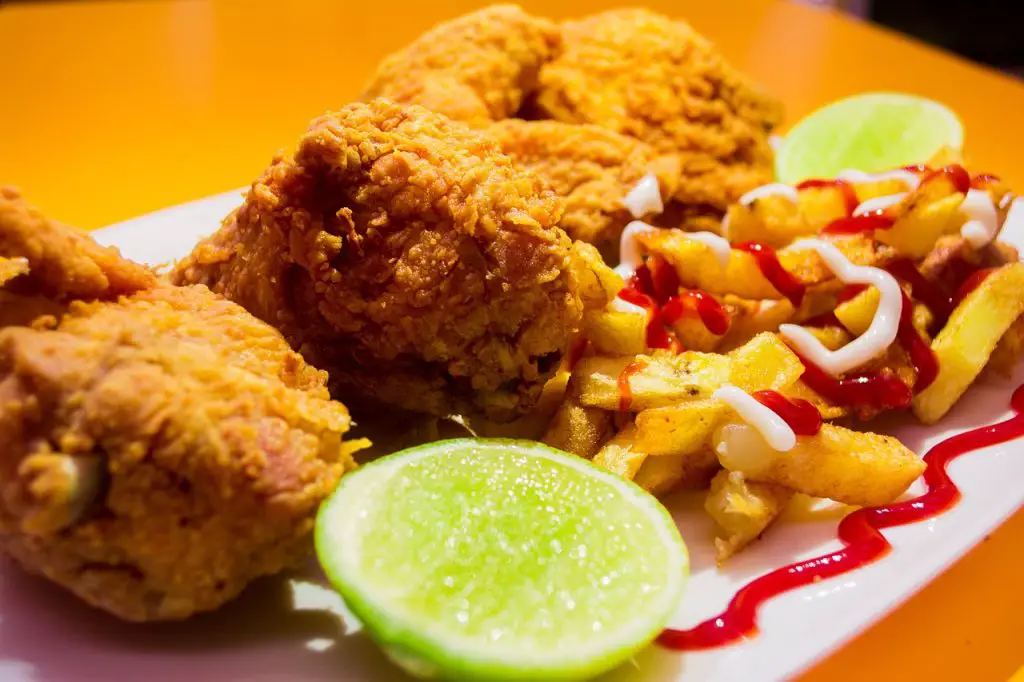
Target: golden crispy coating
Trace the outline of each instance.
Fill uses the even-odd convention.
[[[496,137],[504,152],[529,171],[548,182],[556,192],[566,200],[566,209],[559,224],[571,237],[596,245],[607,258],[617,258],[619,238],[625,226],[633,217],[621,202],[639,179],[651,171],[657,175],[663,196],[671,196],[676,188],[680,170],[678,156],[659,154],[651,147],[635,139],[592,125],[575,125],[552,121],[531,121],[508,119],[494,124],[487,130]]]
[[[58,300],[70,298],[85,299],[107,298],[151,286],[156,283],[156,276],[144,267],[122,258],[116,249],[100,246],[85,233],[47,218],[35,208],[27,204],[15,188],[0,187],[0,255],[10,259],[22,259],[26,266],[30,263],[34,291]]]
[[[279,571],[309,555],[311,529],[318,505],[352,463],[353,444],[341,443],[350,421],[345,407],[328,399],[325,374],[307,365],[272,328],[202,287],[177,288],[157,283],[148,270],[99,247],[86,235],[45,219],[12,192],[0,197],[0,262],[17,252],[25,263],[0,296],[0,548],[32,572],[43,574],[92,604],[128,620],[177,619],[222,605],[254,578]],[[83,302],[70,297],[88,293],[106,300]]]
[[[772,155],[766,135],[781,119],[781,106],[753,87],[718,54],[713,45],[686,24],[646,10],[628,9],[603,13],[563,24],[564,53],[542,68],[537,103],[545,116],[570,123],[591,123],[645,141],[661,151],[680,153],[683,167],[675,197],[682,203],[709,206],[723,212],[728,204],[753,187],[772,181]]]
[[[557,26],[548,20],[532,17],[516,5],[495,5],[437,25],[404,49],[391,55],[382,62],[363,94],[363,99],[386,97],[398,102],[419,104],[457,120],[478,124],[511,116],[517,112],[526,94],[535,89],[540,66],[555,56],[561,44]]]
[[[421,107],[376,100],[367,104],[356,103],[314,122],[292,156],[280,157],[253,186],[241,207],[225,221],[224,227],[177,267],[172,277],[178,283],[204,283],[278,328],[309,361],[328,370],[337,390],[443,416],[476,408],[495,419],[508,419],[529,409],[557,364],[582,316],[575,252],[568,237],[556,226],[563,209],[558,197],[539,179],[521,171],[498,148],[493,139]]]

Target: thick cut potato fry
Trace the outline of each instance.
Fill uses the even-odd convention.
[[[659,230],[654,232],[640,234],[637,238],[644,251],[661,256],[674,267],[683,286],[699,288],[715,294],[731,294],[750,299],[778,299],[783,298],[761,273],[756,261],[751,254],[734,249],[724,270],[709,246],[688,237],[682,230]],[[781,266],[806,285],[811,286],[834,280],[834,276],[814,250],[785,248],[777,252]],[[834,241],[835,246],[856,265],[872,265],[880,259],[874,240],[859,235]]]
[[[646,332],[649,316],[636,313],[602,309],[586,313],[584,319],[584,336],[591,343],[598,354],[613,356],[631,356],[644,353],[646,349]]]
[[[821,344],[830,350],[836,350],[847,344],[851,340],[851,336],[845,329],[834,326],[828,327],[805,327],[806,330],[818,339]]]
[[[687,315],[675,320],[671,327],[684,348],[694,351],[703,352],[710,352],[715,350],[723,337],[710,332],[699,317]]]
[[[659,457],[647,457],[632,480],[641,487],[656,496],[663,495],[680,488],[690,488],[697,489],[706,488],[716,471],[720,469],[715,453],[710,447],[705,447],[692,453]]]
[[[723,299],[727,306],[736,311],[732,319],[730,328],[719,344],[719,351],[732,350],[746,343],[759,334],[766,332],[775,332],[781,324],[791,321],[798,312],[788,299],[750,301],[727,294]]]
[[[990,370],[1003,377],[1010,378],[1018,363],[1024,348],[1024,316],[1015,322],[999,341],[990,357],[988,366]]]
[[[930,424],[940,420],[968,388],[985,366],[999,341],[1024,311],[1024,264],[1015,263],[1001,268],[990,275],[958,305],[931,345],[939,363],[939,373],[934,382],[913,399],[913,412],[923,423]]]
[[[893,437],[867,432],[858,432],[825,423],[816,436],[799,436],[795,447],[785,453],[770,448],[753,428],[744,423],[731,422],[724,425],[715,436],[716,450],[724,468],[741,472],[750,480],[777,484],[816,497],[823,497],[850,504],[866,506],[885,504],[898,498],[926,469],[923,460]]]
[[[742,346],[730,352],[727,356],[730,362],[729,382],[746,391],[773,389],[777,390],[793,384],[805,370],[794,352],[775,333],[761,333]]]
[[[900,216],[891,229],[875,231],[878,240],[893,247],[901,253],[920,260],[929,253],[937,240],[941,237],[958,231],[965,220],[958,210],[964,198],[963,194],[957,192],[949,193],[953,189],[948,180],[940,179],[923,184],[919,190],[909,195],[899,206]]]
[[[708,445],[717,426],[732,413],[721,400],[709,399],[684,402],[674,405],[642,411],[636,416],[637,438],[638,446],[651,456],[676,456],[689,454]]]
[[[565,399],[556,412],[541,440],[546,444],[586,459],[592,458],[613,432],[613,414],[600,409],[581,405],[572,396]]]
[[[869,287],[852,298],[838,305],[834,311],[836,317],[853,336],[860,336],[868,329],[875,315],[880,298],[879,290],[874,287]]]
[[[649,356],[615,358],[593,357],[581,359],[574,374],[580,402],[584,405],[615,411],[623,405],[619,381],[625,369],[633,363],[639,368],[627,377],[631,398],[625,402],[628,410],[636,411],[707,397],[730,378],[730,357],[688,351],[680,354],[659,353]]]
[[[621,276],[606,264],[596,247],[588,243],[577,241],[572,244],[576,257],[574,261],[574,267],[578,281],[578,286],[581,298],[586,303],[588,308],[600,308],[617,296],[624,286],[624,281]]]
[[[742,473],[723,471],[717,473],[713,479],[704,507],[707,512],[715,521],[718,527],[715,541],[717,560],[720,564],[760,536],[788,505],[795,493],[787,488],[769,483],[748,482]],[[653,457],[651,461],[661,461]]]
[[[647,458],[647,454],[640,450],[635,444],[636,429],[634,425],[628,424],[599,450],[593,458],[593,463],[628,480],[633,480],[639,470]]]

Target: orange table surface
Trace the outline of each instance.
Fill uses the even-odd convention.
[[[311,118],[356,96],[377,61],[436,21],[479,7],[475,0],[394,1],[386,3],[297,0],[278,2],[158,0],[146,2],[81,2],[0,7],[0,183],[19,185],[33,202],[57,218],[89,229],[248,183],[264,168],[274,151],[291,143]],[[865,90],[906,90],[941,100],[955,109],[965,121],[967,152],[974,168],[1000,174],[1018,187],[1024,186],[1023,121],[1024,84],[892,34],[829,12],[770,0],[651,0],[651,8],[686,19],[720,46],[727,58],[786,102],[790,123],[830,100]],[[881,679],[1007,680],[1024,661],[1024,595],[1019,566],[1024,560],[1024,513],[1020,512],[927,588],[803,676],[806,681]],[[576,16],[621,5],[621,0],[526,0],[527,9],[554,17]]]

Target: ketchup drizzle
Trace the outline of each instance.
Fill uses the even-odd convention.
[[[751,394],[754,399],[774,412],[788,424],[796,435],[815,436],[820,430],[823,422],[820,412],[813,404],[804,399],[791,399],[773,390],[762,390]]]
[[[937,516],[952,507],[960,499],[960,491],[945,470],[952,460],[964,454],[1024,436],[1024,385],[1015,391],[1011,399],[1011,405],[1016,414],[1007,420],[954,436],[933,447],[925,456],[926,469],[923,476],[928,491],[916,498],[883,506],[862,508],[846,516],[839,524],[838,535],[846,547],[837,551],[780,568],[752,581],[738,591],[723,613],[688,630],[665,629],[657,640],[662,646],[677,650],[697,650],[730,644],[758,632],[756,617],[758,608],[769,599],[784,592],[853,570],[882,558],[893,548],[881,532],[884,528],[918,522]]]
[[[967,193],[972,185],[971,177],[964,167],[958,164],[954,164],[930,172],[923,180],[921,184],[924,184],[943,176],[947,178],[953,186],[956,191],[962,193]]]
[[[646,309],[650,313],[646,329],[646,343],[648,347],[658,349],[669,349],[679,353],[681,345],[676,337],[665,328],[661,316],[661,307],[655,299],[644,291],[653,291],[654,286],[650,271],[645,263],[639,267],[630,278],[624,288],[619,292],[618,297],[625,301]]]
[[[821,234],[842,235],[859,234],[891,229],[895,223],[895,219],[886,213],[886,209],[880,209],[856,216],[852,216],[835,220],[830,223],[821,230]]]
[[[934,328],[941,328],[945,323],[953,309],[953,299],[938,287],[923,276],[910,258],[899,258],[889,263],[885,269],[896,278],[910,286],[913,297],[925,304],[931,311],[935,317]]]
[[[908,408],[913,397],[911,391],[896,375],[874,371],[857,373],[838,380],[831,376],[805,358],[797,354],[805,369],[800,378],[813,390],[834,405],[856,408],[870,407],[880,410],[899,410]]]
[[[843,195],[847,216],[851,216],[860,203],[853,185],[845,180],[837,179],[809,179],[801,182],[795,186],[795,190],[799,190],[815,188],[828,188],[833,187],[839,190]]]
[[[976,271],[966,278],[959,287],[953,299],[953,306],[957,305],[984,282],[986,278],[999,268],[984,268]]]
[[[805,295],[806,287],[802,282],[782,267],[775,250],[764,244],[754,241],[748,241],[736,245],[732,248],[750,253],[755,259],[762,274],[775,289],[792,303],[795,307],[799,307]]]
[[[631,386],[629,382],[631,377],[642,370],[647,366],[647,359],[642,357],[634,360],[627,364],[620,373],[617,379],[617,386],[619,394],[619,411],[624,412],[628,411],[632,403],[632,393]]]
[[[937,377],[939,370],[939,364],[935,353],[913,325],[913,304],[907,295],[903,292],[903,302],[897,334],[897,341],[903,348],[916,372],[914,391],[919,392],[928,387]]]
[[[695,289],[681,292],[678,296],[670,297],[662,307],[661,315],[663,323],[671,325],[683,317],[690,311],[695,311],[703,324],[711,333],[719,336],[725,334],[729,329],[731,320],[724,306],[708,293],[702,290]]]

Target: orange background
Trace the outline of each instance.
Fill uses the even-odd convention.
[[[481,6],[474,0],[359,2],[312,0],[273,2],[158,0],[147,2],[87,2],[8,6],[0,10],[0,182],[21,186],[28,198],[53,216],[88,229],[246,184],[262,170],[275,150],[290,143],[311,118],[354,97],[378,60],[435,22]],[[967,152],[975,170],[996,173],[1024,187],[1024,84],[881,30],[826,12],[770,0],[647,0],[653,9],[687,19],[719,45],[728,58],[786,102],[790,123],[830,100],[864,90],[905,90],[938,99],[953,107],[965,121]],[[1024,559],[1024,513],[1019,513],[928,588],[803,677],[813,682],[873,679],[1006,680],[1024,661],[1024,594],[1020,567]],[[525,0],[526,9],[554,17],[576,16],[624,4],[621,0]]]

